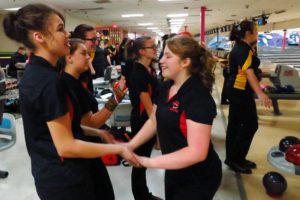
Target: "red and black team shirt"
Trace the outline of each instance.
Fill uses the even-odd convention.
[[[85,180],[86,163],[85,159],[61,159],[59,156],[55,147],[48,128],[47,123],[64,115],[68,112],[73,113],[73,118],[80,118],[76,112],[72,111],[71,107],[68,103],[68,98],[70,98],[64,85],[60,78],[60,75],[54,66],[41,57],[32,55],[30,61],[27,65],[23,76],[21,80],[19,89],[20,101],[20,107],[23,120],[26,144],[28,152],[31,158],[32,168],[32,173],[38,186],[49,187],[55,187],[68,186],[80,183]],[[73,130],[81,131],[72,126]],[[73,137],[77,137],[76,133]]]
[[[84,140],[85,136],[81,127],[80,128],[81,121],[81,117],[85,114],[91,110],[89,103],[89,91],[84,88],[79,80],[70,75],[70,74],[63,72],[61,75],[61,80],[62,80],[65,87],[68,95],[67,102],[70,114],[71,114],[72,122],[72,126],[73,132],[76,138]]]
[[[169,97],[169,90],[173,83],[171,80],[164,82],[159,92],[156,103],[157,107],[156,115],[157,123],[157,129],[160,141],[161,149],[163,154],[171,153],[187,146],[187,129],[186,120],[188,119],[200,123],[211,125],[216,115],[216,106],[214,101],[208,90],[204,88],[198,78],[194,77],[190,77],[180,88],[176,95]],[[186,173],[191,173],[202,174],[209,173],[210,168],[216,163],[220,163],[218,156],[214,150],[212,144],[210,144],[207,159],[184,170]],[[198,134],[202,134],[200,131]]]
[[[156,74],[154,69],[153,68],[151,72],[148,72],[146,68],[141,64],[137,62],[135,62],[133,66],[132,70],[130,74],[129,95],[133,109],[131,114],[131,118],[134,119],[138,120],[142,118],[142,117],[146,117],[146,119],[148,119],[148,115],[147,114],[144,106],[140,100],[139,95],[143,92],[148,92],[151,98],[152,102],[154,101],[157,91],[157,81]]]

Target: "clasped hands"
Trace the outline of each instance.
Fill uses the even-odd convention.
[[[140,156],[134,153],[129,143],[120,143],[119,145],[123,146],[122,147],[122,153],[120,155],[128,162],[133,166],[136,167],[140,167],[140,168],[144,167],[146,168],[150,166],[150,158],[146,157]]]

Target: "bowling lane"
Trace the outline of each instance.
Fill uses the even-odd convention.
[[[295,175],[281,171],[272,166],[267,160],[267,154],[271,148],[279,143],[280,139],[288,135],[296,136],[300,138],[300,101],[291,101],[281,100],[280,104],[280,108],[284,115],[274,117],[272,109],[266,109],[258,105],[259,123],[259,128],[254,138],[248,155],[248,159],[255,161],[259,167],[250,175],[241,175],[244,188],[246,193],[247,199],[252,200],[271,200],[275,199],[266,194],[262,181],[263,176],[269,171],[273,171],[281,173],[286,178],[288,185],[287,189],[283,196],[278,199],[286,200],[299,199],[300,181],[300,175]],[[215,72],[216,74],[216,90],[221,91],[223,82],[223,78],[220,67],[217,67]],[[225,119],[227,123],[228,111],[228,106],[222,106],[222,110],[225,116]]]

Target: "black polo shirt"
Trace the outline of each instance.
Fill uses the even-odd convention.
[[[248,82],[247,77],[245,71],[250,68],[254,69],[253,68],[253,52],[250,47],[249,45],[242,41],[237,41],[234,46],[229,56],[230,76],[228,83],[230,87],[240,91],[244,91],[253,93],[253,92]]]
[[[151,98],[152,102],[153,102],[157,93],[157,82],[155,70],[153,68],[150,73],[147,70],[143,65],[137,62],[135,62],[130,73],[129,78],[130,78],[129,83],[129,95],[133,109],[132,108],[131,118],[137,120],[139,120],[143,118],[143,121],[148,118],[148,116],[144,106],[140,99],[139,95],[143,92],[148,92]]]
[[[89,91],[83,87],[80,81],[71,75],[67,73],[63,72],[61,75],[61,78],[65,85],[68,95],[70,98],[72,104],[71,106],[73,110],[73,112],[71,116],[72,118],[72,126],[74,134],[75,134],[79,133],[77,137],[81,139],[82,139],[86,138],[82,136],[84,136],[83,131],[80,126],[81,122],[81,116],[82,116],[91,110],[89,103]]]
[[[129,59],[125,61],[126,62],[121,63],[121,74],[125,77],[126,81],[126,86],[129,88],[131,88],[130,83],[130,77],[132,69],[134,64],[134,60],[133,59]]]
[[[64,85],[57,70],[51,64],[41,57],[32,55],[30,61],[27,65],[19,87],[20,101],[20,107],[23,120],[26,144],[29,155],[31,157],[32,173],[35,179],[36,184],[43,187],[54,187],[67,186],[77,184],[85,180],[86,163],[85,159],[60,158],[55,147],[48,128],[47,122],[51,121],[66,114],[68,111],[76,116],[76,112],[72,111],[69,98]],[[76,133],[73,137],[77,137]]]
[[[187,146],[187,129],[186,120],[189,119],[195,122],[211,125],[216,115],[216,106],[214,101],[208,90],[204,88],[204,87],[197,77],[190,77],[181,87],[177,93],[173,97],[169,98],[169,90],[173,83],[171,80],[164,82],[158,96],[156,104],[157,104],[156,118],[157,120],[157,129],[161,147],[162,153],[166,154],[174,152]],[[172,174],[175,178],[189,180],[205,176],[213,171],[214,168],[219,167],[220,163],[218,156],[214,150],[211,142],[206,160],[203,161],[181,170],[170,170],[167,174]]]
[[[98,46],[96,46],[96,49],[94,58],[92,62],[92,64],[96,72],[95,78],[96,77],[103,77],[104,75],[104,70],[108,65],[107,60],[104,54],[104,50]]]

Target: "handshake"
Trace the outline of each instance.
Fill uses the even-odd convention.
[[[147,157],[143,157],[138,155],[133,152],[133,148],[132,148],[130,143],[121,143],[123,144],[119,144],[121,148],[121,153],[119,155],[123,157],[129,164],[135,167],[140,167],[138,168],[146,167],[150,167],[150,158]]]

